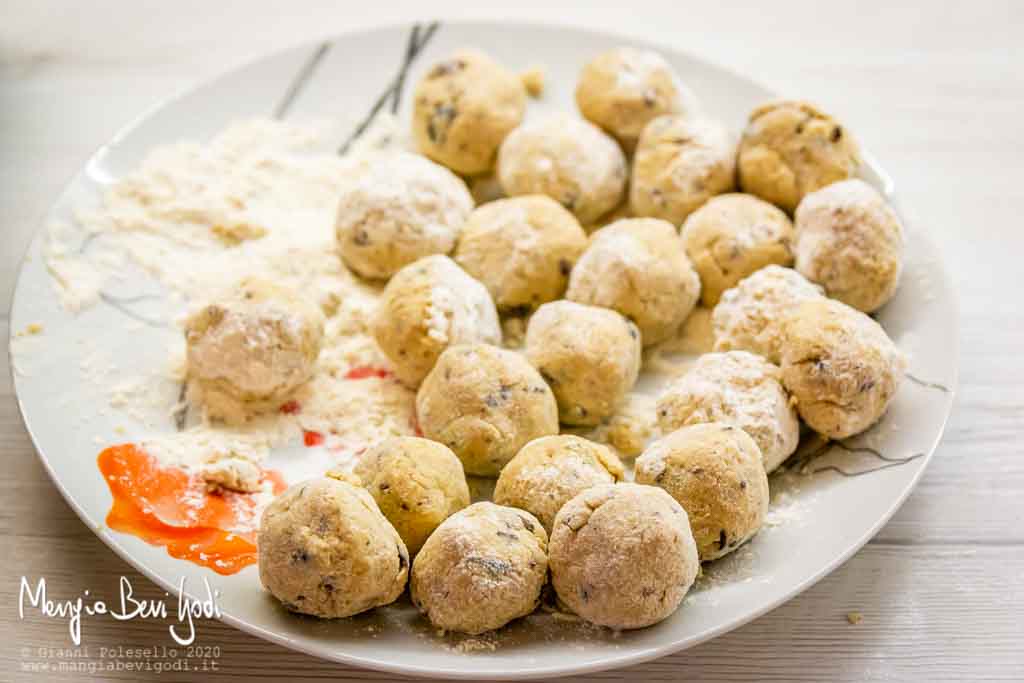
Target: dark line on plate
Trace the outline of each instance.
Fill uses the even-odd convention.
[[[838,466],[834,465],[828,465],[812,470],[806,473],[811,475],[829,471],[834,472],[844,477],[852,478],[903,465],[919,458],[924,457],[925,453],[921,452],[902,459],[895,459],[887,458],[887,463],[876,467],[863,470],[853,471],[845,470]]]
[[[905,377],[917,385],[927,388],[933,388],[943,392],[944,393],[950,393],[950,389],[946,386],[942,384],[928,381],[919,378],[909,373],[905,373]]]
[[[99,299],[129,317],[148,326],[156,328],[165,328],[168,326],[162,321],[152,319],[134,312],[126,306],[122,300],[112,297],[104,292],[99,292]]]
[[[392,99],[392,112],[397,113],[401,87],[409,68],[422,51],[439,26],[439,22],[432,22],[423,33],[421,38],[417,39],[420,34],[420,24],[414,25],[410,31],[410,37],[407,43],[407,53],[399,72],[391,80],[386,88],[378,97],[365,117],[338,149],[338,154],[344,154],[348,152],[352,144],[361,137],[375,120],[388,101]]]
[[[285,94],[274,110],[273,118],[280,120],[285,117],[293,104],[311,78],[319,64],[331,48],[331,42],[323,42],[308,59],[294,78]]]
[[[187,389],[187,382],[183,381],[179,391],[178,402],[173,413],[173,416],[176,427],[179,432],[184,430],[187,419],[189,409],[189,405],[186,399]]]

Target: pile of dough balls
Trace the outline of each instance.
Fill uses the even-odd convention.
[[[278,408],[294,390],[311,378],[321,346],[325,321],[319,308],[300,297],[296,292],[262,279],[248,279],[222,301],[207,305],[189,317],[185,325],[187,373],[191,387],[200,393],[198,400],[205,408],[210,417],[235,423],[244,421],[253,414]]]
[[[466,223],[455,254],[456,262],[487,287],[501,313],[526,313],[545,303],[562,297],[567,287],[570,272],[587,245],[587,236],[575,217],[559,203],[545,195],[526,195],[487,203],[472,211]]]
[[[806,196],[796,210],[795,268],[811,281],[823,286],[827,295],[866,313],[871,313],[889,301],[896,291],[902,267],[903,231],[899,218],[878,192],[862,180],[853,179],[829,185]]]
[[[443,351],[451,345],[481,343],[498,344],[502,336],[496,309],[488,291],[480,282],[472,278],[447,256],[436,255],[423,258],[401,269],[384,288],[372,326],[373,335],[380,348],[392,363],[397,378],[415,388],[433,367]]]
[[[527,81],[479,50],[461,50],[426,70],[415,87],[412,134],[419,153],[378,151],[345,166],[336,221],[337,254],[365,292],[382,289],[366,329],[396,375],[415,395],[414,435],[384,438],[321,477],[292,486],[264,511],[258,534],[261,583],[290,610],[326,618],[349,616],[394,601],[408,586],[413,605],[439,630],[475,635],[533,613],[545,596],[592,624],[621,630],[648,627],[674,614],[706,562],[728,555],[761,531],[769,505],[769,476],[798,449],[802,423],[827,439],[846,439],[878,423],[895,397],[906,359],[870,314],[894,297],[902,268],[904,237],[900,219],[879,193],[857,178],[861,153],[848,129],[804,102],[777,102],[755,108],[739,141],[730,129],[701,113],[669,63],[647,49],[619,48],[596,55],[581,71],[574,95],[579,112],[527,116]],[[296,293],[263,281],[245,281],[238,293],[193,315],[186,324],[189,381],[212,417],[227,419],[278,406],[313,376],[325,328],[324,315]],[[240,460],[204,474],[214,484],[250,492],[253,469]],[[490,486],[473,477],[495,478],[492,501],[477,502]],[[665,354],[699,353],[684,366]],[[530,96],[539,96],[538,71],[530,73]],[[329,350],[331,360],[349,353],[343,344]],[[631,474],[618,456],[637,457]],[[329,344],[345,333],[331,325]]]
[[[627,151],[632,150],[645,127],[652,119],[665,114],[692,114],[695,109],[694,98],[685,88],[670,65],[654,51],[630,48],[617,48],[598,55],[585,65],[580,75],[575,95],[578,108],[584,117],[616,138]]]
[[[664,219],[677,226],[713,196],[733,191],[735,187],[736,142],[732,134],[720,123],[704,118],[695,119],[677,115],[665,115],[653,120],[644,128],[634,154],[630,187],[629,206],[635,216]]]
[[[682,227],[682,236],[687,254],[700,274],[702,303],[709,308],[717,304],[723,292],[737,284],[740,280],[768,265],[790,266],[793,262],[792,245],[794,228],[787,215],[775,206],[750,195],[735,193],[712,198],[688,217]]]
[[[807,102],[782,101],[763,105],[752,112],[740,143],[737,161],[739,183],[742,191],[755,195],[792,213],[804,196],[835,182],[855,177],[861,164],[859,147],[848,130],[827,114]]]
[[[428,157],[460,174],[469,175],[484,173],[493,167],[498,148],[509,132],[522,122],[526,106],[526,90],[517,75],[478,50],[462,50],[428,70],[418,84],[414,93],[413,132],[419,150]]]
[[[530,318],[526,334],[526,356],[551,388],[556,398],[561,422],[572,425],[595,425],[613,414],[623,402],[638,378],[641,361],[641,338],[637,326],[613,310],[563,300],[545,304]]]
[[[521,447],[533,439],[558,433],[558,409],[551,389],[538,372],[521,354],[486,344],[454,345],[443,353],[420,387],[416,397],[416,412],[420,428],[425,436],[447,445],[459,457],[467,473],[484,476],[496,476]]]
[[[566,114],[554,114],[522,124],[507,136],[499,151],[497,173],[504,192],[509,196],[542,194],[552,198],[574,214],[582,224],[589,225],[617,206],[624,196],[627,174],[626,158],[618,144],[596,126],[580,118]]]
[[[421,156],[409,153],[397,153],[376,158],[361,169],[349,187],[343,191],[338,208],[335,228],[339,253],[347,268],[364,278],[387,279],[407,265],[423,257],[434,254],[450,254],[454,248],[463,224],[473,208],[473,200],[464,182],[447,169]]]
[[[639,329],[645,346],[663,341],[674,334],[696,305],[701,283],[683,248],[683,244],[672,224],[660,219],[640,218],[619,220],[593,234],[590,244],[571,273],[566,299],[584,304],[609,308],[617,311],[634,322]]]

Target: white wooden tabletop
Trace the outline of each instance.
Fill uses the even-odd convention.
[[[761,81],[779,92],[810,99],[841,115],[891,173],[911,220],[933,233],[960,292],[961,317],[960,381],[954,412],[936,456],[917,489],[891,522],[859,553],[822,582],[769,615],[707,644],[651,663],[601,675],[606,680],[1021,680],[1024,665],[1024,245],[1024,3],[974,1],[947,8],[926,2],[742,2],[587,3],[572,10],[543,1],[517,0],[515,8],[491,12],[475,3],[372,2],[364,3],[177,0],[173,2],[0,1],[0,300],[9,302],[19,260],[51,200],[86,158],[124,123],[170,94],[263,53],[328,34],[414,18],[507,17],[575,24],[633,34],[677,47]],[[54,596],[116,595],[122,574],[146,597],[161,597],[163,593],[112,553],[82,524],[53,487],[38,461],[17,413],[6,362],[0,387],[0,535],[0,680],[87,679],[89,674],[32,674],[24,664],[40,660],[39,648],[66,646],[66,623],[16,611],[20,577],[46,576]],[[389,678],[383,675],[330,664],[267,643],[216,622],[199,623],[200,644],[220,646],[216,673],[104,672],[96,678],[136,680],[212,680]],[[166,623],[92,618],[85,624],[94,659],[100,646],[144,646],[167,642]],[[7,339],[9,318],[0,313],[0,336]],[[847,621],[851,611],[863,615],[860,624]]]

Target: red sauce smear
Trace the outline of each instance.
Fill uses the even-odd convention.
[[[312,447],[323,444],[325,439],[324,435],[322,433],[315,431],[305,430],[303,436],[305,446]]]
[[[109,528],[133,535],[153,545],[166,547],[168,554],[209,568],[222,575],[233,574],[257,561],[256,531],[234,532],[247,520],[252,527],[256,504],[251,494],[227,491],[213,493],[206,490],[204,482],[176,467],[160,465],[155,459],[133,444],[123,444],[107,448],[98,455],[98,465],[111,491],[113,503],[106,519]],[[263,481],[272,481],[275,495],[287,488],[284,479],[275,471],[263,470]]]
[[[346,373],[345,378],[356,380],[374,377],[383,379],[392,377],[393,373],[389,370],[381,368],[376,368],[369,366],[359,366],[351,369]]]
[[[279,412],[283,414],[294,415],[301,411],[301,406],[296,400],[290,400],[280,406]]]

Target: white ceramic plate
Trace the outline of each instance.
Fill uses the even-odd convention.
[[[908,235],[907,266],[899,294],[877,317],[910,358],[910,373],[937,386],[906,381],[883,422],[849,445],[870,444],[878,454],[833,449],[808,465],[816,474],[772,480],[773,490],[789,487],[771,525],[739,552],[705,569],[707,574],[675,616],[654,627],[618,635],[535,616],[508,627],[491,650],[434,634],[407,604],[348,620],[326,622],[289,615],[261,590],[254,566],[228,578],[168,556],[164,550],[103,526],[112,499],[94,460],[101,446],[126,440],[115,429],[125,418],[109,408],[103,389],[85,380],[81,368],[83,343],[99,344],[126,374],[167,364],[162,356],[170,330],[138,325],[126,333],[124,314],[111,306],[97,306],[73,316],[60,309],[42,258],[43,238],[36,238],[22,267],[12,307],[11,328],[15,335],[31,323],[43,323],[45,334],[18,341],[14,380],[26,425],[55,484],[86,524],[112,549],[165,589],[172,591],[184,576],[190,593],[198,594],[204,576],[221,591],[224,620],[250,633],[323,658],[399,673],[481,679],[548,676],[606,669],[655,658],[705,641],[759,616],[809,587],[857,551],[889,519],[919,479],[940,437],[951,406],[958,354],[955,294],[928,237],[911,224]],[[55,203],[48,217],[69,220],[73,207],[94,202],[102,188],[135,167],[151,147],[182,139],[206,139],[236,118],[284,111],[289,118],[341,112],[359,121],[399,71],[412,27],[402,26],[349,35],[276,54],[231,72],[166,103],[131,124],[95,154]],[[502,23],[441,25],[404,80],[402,116],[407,118],[411,87],[428,65],[462,46],[480,46],[515,68],[542,64],[548,76],[544,99],[530,104],[531,117],[547,109],[572,109],[576,75],[584,61],[601,50],[635,41],[568,28]],[[739,130],[750,108],[774,96],[756,83],[666,47],[641,45],[664,53],[710,112]],[[169,321],[176,309],[151,301],[134,310]],[[873,162],[865,176],[891,196],[893,186]],[[140,277],[132,275],[123,292],[152,291]],[[165,430],[173,429],[169,419],[157,416]]]

